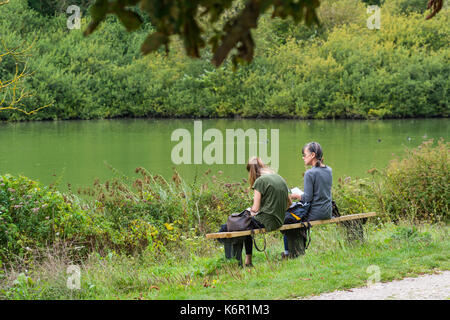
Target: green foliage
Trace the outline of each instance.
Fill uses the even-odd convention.
[[[58,14],[65,13],[67,9],[70,5],[75,5],[79,6],[82,13],[86,12],[89,7],[95,0],[27,0],[29,7],[44,15],[49,16],[53,16]]]
[[[397,7],[398,7],[399,12],[407,14],[414,12],[417,13],[423,13],[426,11],[426,7],[424,1],[420,0],[400,0],[402,1],[398,1]]]
[[[385,210],[394,220],[402,216],[410,216],[413,220],[438,221],[448,222],[449,217],[448,213],[450,206],[450,192],[448,186],[450,182],[450,161],[449,157],[450,148],[450,144],[445,142],[441,139],[435,145],[432,139],[424,143],[417,148],[412,150],[407,150],[407,155],[402,159],[394,159],[386,169],[384,185]]]
[[[200,58],[200,50],[210,43],[213,56],[212,61],[215,66],[220,66],[233,48],[238,50],[233,56],[233,65],[245,61],[249,62],[253,60],[254,44],[251,32],[251,28],[256,28],[259,16],[273,6],[272,17],[279,17],[283,19],[290,17],[296,22],[304,21],[308,24],[318,23],[316,11],[320,4],[320,0],[286,0],[282,2],[272,0],[258,1],[245,1],[241,6],[233,4],[233,0],[200,0],[196,1],[188,0],[181,0],[174,2],[144,0],[122,1],[97,0],[90,9],[92,20],[86,30],[85,35],[91,34],[106,18],[108,14],[116,15],[124,26],[130,31],[138,29],[142,22],[140,15],[132,10],[138,5],[140,9],[148,14],[156,30],[151,32],[146,38],[140,50],[145,54],[156,51],[159,47],[164,45],[168,51],[168,45],[171,41],[170,36],[177,35],[181,38],[187,54],[192,57]],[[225,23],[221,27],[216,26],[224,19]],[[232,15],[228,14],[229,9],[236,12]],[[209,37],[205,42],[204,36]],[[210,29],[209,33],[204,31]],[[242,4],[242,0],[237,3]]]
[[[338,179],[338,183],[333,186],[333,197],[342,214],[348,214],[371,211],[385,214],[384,220],[388,219],[395,222],[406,220],[414,222],[443,222],[448,223],[449,219],[448,214],[450,203],[449,185],[450,181],[449,169],[450,165],[449,157],[450,143],[445,143],[442,139],[435,143],[431,140],[425,142],[415,149],[407,150],[405,158],[392,160],[385,170],[379,171],[375,168],[368,170],[373,178],[353,179],[349,177]]]
[[[423,232],[419,231],[417,227],[413,225],[413,226],[409,227],[405,226],[399,226],[399,227],[395,229],[394,233],[392,235],[392,239],[394,239],[398,241],[405,240],[417,242],[428,242],[432,240],[432,235],[428,232]]]
[[[368,179],[352,179],[350,176],[345,178],[338,178],[337,184],[333,185],[333,200],[337,203],[340,213],[344,215],[362,213],[375,210],[376,206],[373,196],[373,186]]]
[[[202,182],[195,182],[191,185],[187,185],[175,171],[172,181],[168,182],[159,175],[152,175],[143,168],[137,168],[135,172],[142,176],[131,182],[128,178],[117,178],[102,184],[96,182],[93,187],[77,191],[82,195],[87,195],[94,199],[90,204],[91,211],[95,212],[94,224],[98,230],[96,234],[103,233],[96,247],[113,248],[131,253],[144,250],[161,251],[168,247],[180,246],[180,241],[188,241],[205,233],[217,231],[231,211],[239,211],[250,203],[248,189],[244,188],[244,183],[228,183],[215,176],[207,179],[208,171],[203,177]]]
[[[221,179],[221,175],[209,177],[207,171],[198,182],[188,185],[175,173],[172,181],[168,182],[159,175],[152,175],[142,168],[138,168],[136,172],[143,176],[133,181],[125,177],[114,179],[101,184],[97,180],[92,187],[77,191],[88,199],[80,198],[73,194],[63,194],[21,176],[17,177],[9,175],[0,176],[0,257],[8,262],[14,255],[27,259],[32,257],[35,251],[59,242],[66,243],[72,247],[83,248],[82,252],[74,252],[79,256],[95,250],[103,253],[113,250],[130,254],[148,252],[153,255],[164,252],[168,249],[194,245],[199,237],[209,232],[217,231],[228,215],[250,205],[251,201],[246,183],[227,183]]]
[[[20,273],[17,278],[13,283],[11,287],[6,290],[2,290],[0,291],[6,299],[11,300],[18,300],[23,299],[27,300],[39,298],[39,290],[36,288],[35,283],[31,277],[27,276],[23,273]]]
[[[65,14],[48,19],[27,8],[23,0],[18,0],[0,8],[3,16],[12,18],[0,20],[0,29],[9,31],[3,39],[11,46],[18,46],[23,40],[31,44],[37,38],[30,53],[29,70],[36,72],[22,84],[33,96],[24,101],[27,110],[55,101],[52,106],[30,116],[8,111],[0,112],[0,120],[89,119],[126,117],[252,117],[327,118],[380,118],[449,116],[447,75],[449,71],[448,57],[449,49],[445,40],[448,33],[448,15],[442,14],[426,22],[421,15],[412,13],[408,16],[394,14],[391,6],[383,11],[381,31],[367,30],[366,23],[367,16],[364,6],[357,0],[325,1],[318,13],[324,22],[321,28],[297,26],[292,20],[272,19],[267,15],[262,16],[255,34],[256,56],[252,64],[240,67],[235,73],[229,62],[216,69],[205,59],[188,60],[183,52],[181,41],[173,40],[171,53],[167,56],[160,50],[149,57],[141,57],[139,49],[147,34],[155,30],[150,24],[142,24],[138,31],[129,34],[116,17],[110,16],[89,38],[83,38],[81,30],[67,30]],[[5,60],[0,63],[2,77],[11,78],[15,69],[14,62]],[[13,18],[17,11],[21,11],[21,21]],[[89,22],[90,17],[83,17],[82,26]]]
[[[60,241],[77,240],[77,235],[82,234],[87,220],[85,213],[78,207],[74,205],[61,193],[22,176],[17,177],[3,174],[0,178],[0,258],[9,258],[14,254],[25,258],[31,255],[34,248],[49,245],[56,241]]]

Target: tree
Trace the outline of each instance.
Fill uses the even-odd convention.
[[[3,40],[1,40],[1,44],[4,50],[0,52],[0,63],[7,58],[13,59],[15,63],[15,72],[12,78],[7,80],[0,78],[0,112],[6,110],[14,110],[22,112],[28,115],[30,115],[42,109],[50,106],[50,104],[28,111],[19,107],[23,105],[21,101],[32,95],[30,93],[21,87],[21,85],[25,78],[33,74],[27,72],[27,67],[25,59],[28,55],[27,51],[33,46],[23,49],[23,44],[18,47],[11,49],[7,47]],[[10,3],[9,0],[0,1],[0,6]],[[19,67],[20,64],[24,64],[22,68]],[[19,72],[20,68],[23,70]]]
[[[65,13],[68,6],[72,5],[76,5],[80,7],[82,12],[85,13],[87,8],[95,1],[93,0],[27,0],[29,7],[30,7],[44,15],[51,16],[58,14]]]
[[[149,34],[142,45],[141,50],[144,55],[156,50],[164,45],[167,53],[171,35],[179,35],[183,42],[188,56],[195,57],[200,57],[200,49],[205,47],[207,42],[211,46],[213,54],[212,63],[216,66],[220,66],[233,48],[238,51],[232,58],[234,65],[243,61],[252,62],[254,51],[254,42],[250,30],[257,27],[258,18],[271,7],[273,7],[272,18],[277,17],[284,19],[291,17],[296,24],[303,21],[308,25],[319,24],[316,11],[320,4],[320,0],[245,0],[245,2],[229,0],[98,0],[90,7],[92,20],[84,34],[89,36],[109,14],[115,14],[128,31],[138,30],[142,23],[142,18],[136,9],[137,5],[144,12],[148,14],[152,23],[157,30]],[[427,8],[432,10],[427,19],[431,18],[442,9],[443,0],[429,0]],[[204,37],[208,31],[203,25],[213,31],[205,43]],[[225,16],[229,16],[223,25],[220,25]],[[242,3],[241,9],[236,3]]]
[[[30,115],[40,110],[50,106],[50,104],[28,111],[23,107],[23,100],[31,96],[30,92],[26,91],[21,85],[26,77],[33,75],[27,71],[27,65],[25,60],[28,56],[28,51],[32,46],[24,48],[23,43],[21,46],[11,49],[7,47],[2,39],[1,44],[3,49],[0,52],[0,63],[9,58],[14,60],[15,66],[14,74],[11,79],[0,79],[0,111],[13,110],[21,112]],[[0,3],[0,5],[8,3],[7,1]]]

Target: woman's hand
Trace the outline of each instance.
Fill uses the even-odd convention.
[[[301,196],[302,195],[298,194],[292,193],[294,194],[290,194],[290,198],[293,199],[301,200]]]

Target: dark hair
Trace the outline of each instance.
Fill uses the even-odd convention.
[[[311,153],[315,152],[315,157],[317,160],[317,161],[315,165],[316,167],[320,167],[323,162],[323,153],[322,148],[319,143],[315,142],[309,142],[311,143],[307,143],[302,149],[302,154],[304,154],[304,152],[306,149]]]

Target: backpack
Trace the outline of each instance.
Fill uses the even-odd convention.
[[[341,216],[339,212],[339,210],[337,206],[337,205],[333,199],[332,204],[332,218],[340,217]]]
[[[290,230],[284,230],[283,234],[287,234],[288,238],[294,237],[292,239],[288,239],[288,241],[296,241],[293,239],[300,237],[303,244],[301,247],[304,249],[300,249],[302,255],[306,249],[307,249],[311,241],[310,232],[311,225],[308,219],[308,216],[310,204],[306,203],[299,202],[286,210],[284,224],[290,224],[301,223],[303,226],[303,228]]]

